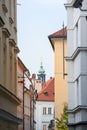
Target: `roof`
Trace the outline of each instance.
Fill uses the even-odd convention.
[[[54,78],[51,78],[51,79],[47,81],[47,82],[43,84],[42,90],[38,93],[38,96],[37,101],[54,101]]]
[[[66,26],[65,28],[58,31],[48,36],[49,37],[60,37],[67,36],[67,31]]]
[[[67,38],[67,27],[64,28],[48,36],[49,39],[54,50],[53,42],[52,44],[51,38]]]

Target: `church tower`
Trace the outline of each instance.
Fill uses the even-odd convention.
[[[45,76],[46,78],[45,69],[44,71],[42,63],[41,61],[41,65],[37,75],[39,80],[42,80],[42,82],[45,82]]]

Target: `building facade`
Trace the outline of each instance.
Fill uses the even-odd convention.
[[[87,1],[85,0],[68,0],[67,3],[68,4],[65,4],[67,11],[67,22],[68,20],[67,26],[67,30],[68,36],[67,34],[68,48],[68,53],[66,59],[68,63],[68,87],[69,91],[68,94],[69,108],[68,112],[69,118],[69,130],[87,130],[87,35],[86,37],[87,31]]]
[[[23,123],[19,125],[18,130],[25,130],[29,129],[30,130],[31,124],[31,114],[32,116],[31,112],[31,108],[32,96],[32,84],[30,78],[30,73],[19,57],[18,58],[17,73],[18,80],[16,81],[18,81],[17,84],[17,95],[20,100],[21,100],[21,104],[17,107],[17,116],[21,118],[22,120],[23,118]]]
[[[37,94],[34,88],[34,85],[32,83],[33,75],[31,79],[30,77],[30,73],[29,71],[23,63],[21,59],[18,56],[18,60],[17,73],[18,80],[16,81],[18,81],[17,84],[17,95],[20,100],[21,100],[21,104],[17,107],[17,116],[22,119],[23,119],[23,120],[22,124],[19,125],[18,130],[34,130],[35,128],[35,123],[34,116],[36,104],[36,97],[34,96],[38,96],[34,94]]]
[[[60,118],[61,115],[63,111],[64,105],[66,103],[68,103],[68,98],[67,100],[68,95],[67,78],[67,66],[66,62],[64,58],[66,56],[67,52],[67,32],[66,27],[48,36],[49,39],[53,49],[54,53],[54,63],[55,69],[54,67],[55,81],[54,80],[55,88],[55,118]]]
[[[42,88],[40,92],[39,90],[38,97],[36,103],[36,111],[35,113],[36,117],[35,115],[36,121],[36,130],[48,130],[50,128],[50,130],[51,130],[51,128],[53,128],[52,130],[54,130],[54,125],[55,124],[49,123],[55,120],[54,119],[54,78],[53,78],[51,79],[50,79],[46,82],[44,83]]]
[[[5,130],[18,130],[18,124],[22,122],[21,121],[18,117],[17,119],[17,106],[19,105],[20,101],[17,97],[17,54],[19,51],[18,47],[17,46],[17,21],[16,17],[17,17],[16,13],[16,9],[17,5],[16,0],[0,0],[0,129]]]

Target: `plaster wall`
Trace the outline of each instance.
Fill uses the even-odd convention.
[[[73,1],[71,0],[71,3],[69,3],[69,0],[67,5],[67,22],[68,20],[67,28],[68,33],[67,37],[68,47],[68,83],[69,92],[68,93],[69,109],[68,114],[69,112],[69,130],[84,130],[87,128],[85,123],[87,122],[87,113],[86,115],[87,107],[87,96],[86,92],[87,84],[87,48],[87,36],[86,38],[87,30],[87,21],[86,19],[87,15],[87,11],[82,11],[78,8],[74,8],[73,5],[74,0]],[[84,0],[82,4],[82,9],[87,9],[87,1],[85,0]],[[70,18],[70,15],[72,15],[72,18]],[[71,39],[72,36],[72,41]]]
[[[62,75],[65,73],[67,73],[67,65],[65,59],[64,62],[63,64],[63,40],[62,38],[59,38],[55,40],[54,43],[55,53],[54,51],[54,56],[55,62],[54,60],[55,66],[55,118],[60,117],[63,111],[64,104],[68,102],[68,95],[67,80],[67,76]],[[64,40],[64,56],[66,56],[67,52],[67,42],[68,41]],[[63,70],[63,65],[64,63],[64,73]]]
[[[54,119],[54,102],[46,101],[47,102],[43,101],[36,101],[36,120],[37,118],[36,123],[36,130],[43,130],[43,125],[46,125],[46,129],[48,130],[48,126],[50,122],[50,120]],[[44,116],[43,113],[43,107],[46,107],[46,113]],[[52,113],[50,114],[48,114],[48,108],[51,108],[52,109]]]

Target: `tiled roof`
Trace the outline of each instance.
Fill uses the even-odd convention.
[[[54,101],[54,78],[51,78],[51,79],[47,81],[47,82],[43,84],[42,90],[38,93],[38,96],[37,101]]]
[[[56,37],[67,36],[67,31],[66,26],[65,28],[58,31],[48,36],[51,37]]]

